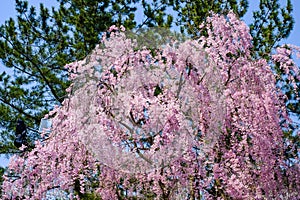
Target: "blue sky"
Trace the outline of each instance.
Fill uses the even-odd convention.
[[[290,35],[288,39],[286,39],[281,43],[286,43],[293,44],[299,46],[300,46],[300,0],[292,0],[292,2],[294,9],[293,15],[295,20],[295,23],[294,28]],[[14,17],[16,13],[15,10],[15,0],[1,0],[0,13],[0,24],[2,24],[11,17]],[[252,12],[250,12],[258,7],[259,0],[249,0],[249,10],[244,19],[248,25],[252,20]],[[49,7],[57,5],[56,0],[29,0],[29,4],[32,5],[37,6],[41,3]],[[8,162],[7,158],[1,157],[0,158],[0,166],[7,166]],[[286,0],[280,0],[283,6],[286,2]],[[3,64],[2,66],[0,62],[0,71],[4,70],[3,69]],[[296,63],[300,63],[299,61]]]

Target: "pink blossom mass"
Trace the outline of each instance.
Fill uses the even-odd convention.
[[[291,45],[278,48],[270,61],[253,57],[251,53],[252,41],[247,25],[230,12],[227,16],[212,14],[198,31],[207,31],[206,36],[182,41],[170,40],[164,44],[155,48],[141,47],[137,41],[128,37],[123,27],[112,26],[103,37],[102,41],[85,59],[66,65],[72,82],[68,90],[68,97],[47,116],[52,122],[51,134],[47,133],[42,141],[37,141],[33,150],[12,158],[3,185],[3,195],[5,199],[45,199],[51,191],[56,195],[62,195],[62,199],[80,199],[85,194],[94,194],[105,200],[114,199],[298,199],[300,189],[300,179],[299,162],[289,163],[283,153],[286,147],[282,128],[290,121],[285,109],[284,96],[276,86],[276,79],[272,66],[279,65],[289,78],[291,84],[296,83],[292,75],[299,74],[298,67],[291,58],[291,54],[299,52],[299,48]]]

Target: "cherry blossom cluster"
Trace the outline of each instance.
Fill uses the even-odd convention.
[[[272,65],[263,59],[254,59],[251,55],[251,38],[248,27],[230,12],[227,16],[212,14],[200,29],[207,31],[207,35],[195,40],[180,42],[172,40],[155,48],[139,47],[138,42],[127,37],[124,28],[111,27],[98,46],[85,59],[67,65],[72,83],[67,91],[69,95],[61,106],[57,107],[46,116],[52,120],[51,133],[42,141],[37,141],[34,150],[12,158],[3,185],[3,197],[7,199],[16,198],[39,199],[45,198],[52,190],[68,199],[79,198],[88,193],[98,194],[102,199],[202,199],[264,199],[298,198],[300,189],[299,162],[288,165],[284,156],[283,130],[280,124],[283,118],[288,120],[282,95],[276,86],[276,78],[272,70]],[[299,73],[296,64],[291,60],[288,48],[281,47],[273,57],[274,62],[279,63],[289,78]]]

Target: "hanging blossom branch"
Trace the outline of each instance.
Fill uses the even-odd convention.
[[[295,198],[299,196],[299,163],[289,166],[284,155],[283,132],[280,126],[281,117],[289,118],[285,113],[284,104],[276,86],[276,80],[271,68],[264,59],[254,60],[251,56],[251,38],[248,27],[231,13],[227,16],[212,15],[204,27],[208,32],[208,36],[182,42],[167,43],[157,49],[137,48],[137,42],[127,38],[125,29],[112,26],[101,42],[87,58],[67,65],[72,83],[68,91],[69,95],[60,106],[49,113],[52,119],[52,129],[48,140],[36,143],[36,147],[30,152],[12,158],[9,167],[9,175],[5,176],[3,198],[21,198],[45,199],[48,189],[60,185],[60,189],[67,193],[69,198],[80,198],[87,193],[96,193],[103,199],[137,198],[174,199],[202,198],[211,199],[228,199]],[[286,65],[282,62],[282,67],[288,73],[290,69],[297,73],[295,65]],[[273,59],[287,60],[288,55],[278,54]],[[9,178],[13,175],[21,177],[13,180]]]

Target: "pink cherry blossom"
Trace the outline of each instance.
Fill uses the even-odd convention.
[[[282,96],[276,85],[276,78],[272,70],[272,64],[263,59],[252,59],[251,54],[251,38],[248,27],[233,14],[229,13],[228,17],[212,14],[207,20],[208,24],[200,26],[208,30],[208,36],[193,40],[169,43],[155,50],[146,48],[138,49],[137,42],[126,37],[124,27],[118,28],[114,26],[109,29],[110,34],[104,35],[101,43],[85,59],[67,65],[72,83],[67,91],[69,95],[60,107],[56,107],[47,117],[53,121],[50,135],[41,141],[37,141],[34,150],[12,158],[3,185],[3,199],[25,198],[30,199],[43,199],[51,190],[64,195],[70,199],[79,198],[85,193],[98,194],[103,199],[199,199],[203,198],[208,199],[297,199],[300,190],[299,162],[288,165],[283,153],[286,147],[280,123],[283,117],[288,120]],[[299,51],[298,47],[290,46],[291,49],[279,48],[273,58],[293,81],[292,74],[299,74],[298,67],[289,57],[293,51]]]

